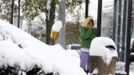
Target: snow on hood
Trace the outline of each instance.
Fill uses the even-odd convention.
[[[117,57],[118,56],[117,51],[116,45],[115,44],[113,40],[107,37],[97,37],[93,39],[91,43],[90,50],[90,55],[95,56],[101,56],[106,63],[109,64],[112,58],[113,57]],[[113,48],[108,48],[107,46],[111,46]]]
[[[12,66],[16,64],[20,65],[20,68],[24,69],[24,70],[29,67],[31,67],[36,64],[37,65],[42,68],[45,72],[59,72],[60,74],[61,75],[86,75],[86,74],[79,65],[74,62],[75,61],[71,59],[71,57],[66,50],[65,50],[59,45],[50,46],[42,42],[30,35],[24,31],[2,20],[0,20],[0,61],[3,61],[0,64],[0,66],[4,65],[8,65]]]

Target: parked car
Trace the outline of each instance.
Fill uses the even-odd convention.
[[[80,44],[72,43],[74,44],[68,44],[67,46],[67,50],[76,50],[79,54],[80,50]]]

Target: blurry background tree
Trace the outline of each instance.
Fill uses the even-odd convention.
[[[55,19],[56,10],[59,10],[59,6],[57,9],[57,5],[58,6],[60,1],[58,0],[21,0],[20,5],[21,19],[25,20],[29,23],[27,24],[31,31],[32,22],[31,24],[32,19],[33,20],[42,12],[44,12],[46,17],[45,22],[46,26],[45,24],[46,28],[46,41],[47,39],[46,43],[49,44],[50,40],[50,31]],[[12,11],[12,7],[11,9],[12,4],[12,0],[1,0],[0,3],[0,18],[1,18],[10,22],[12,13],[11,13]],[[74,13],[73,11],[76,6],[81,6],[82,2],[85,2],[82,0],[67,0],[66,3],[66,10],[67,8],[70,13]],[[17,17],[18,11],[18,0],[14,0],[14,7],[13,12],[14,10],[13,14],[13,17]],[[29,33],[31,33],[30,30]],[[76,16],[78,16],[77,14]]]
[[[12,7],[11,9],[12,5],[12,0],[1,0],[0,3],[0,18],[6,20],[10,22],[11,18]],[[17,12],[17,6],[18,5],[14,4],[14,9],[13,7],[14,12],[14,16]]]

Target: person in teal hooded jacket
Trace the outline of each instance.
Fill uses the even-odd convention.
[[[80,57],[80,67],[84,69],[84,71],[88,73],[90,69],[90,60],[89,55],[90,53],[89,52],[90,44],[92,40],[92,39],[96,37],[96,30],[94,25],[94,21],[92,17],[90,16],[86,18],[84,22],[84,26],[81,26],[80,29],[80,40],[81,44]]]

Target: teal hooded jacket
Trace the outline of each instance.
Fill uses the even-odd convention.
[[[90,48],[90,46],[92,39],[96,37],[96,28],[91,29],[84,27],[80,27],[80,36],[81,48]]]

